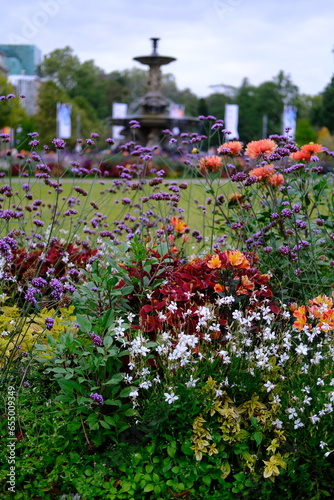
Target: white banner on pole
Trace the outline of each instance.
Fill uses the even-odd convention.
[[[237,139],[239,138],[238,127],[238,105],[232,104],[226,104],[225,107],[225,115],[224,126],[231,134],[227,135],[229,140],[233,139]]]
[[[57,102],[57,136],[63,139],[67,139],[71,138],[71,116],[72,106],[71,104],[61,103]]]
[[[127,113],[127,104],[123,103],[113,103],[112,108],[112,117],[115,118],[125,118]],[[121,132],[124,128],[124,126],[114,125],[112,128],[112,133],[113,139],[124,139],[124,135],[121,135]]]
[[[286,129],[289,128],[288,135],[293,139],[294,139],[296,130],[297,108],[294,106],[285,105],[284,107],[283,116],[283,134],[287,133],[286,132]]]

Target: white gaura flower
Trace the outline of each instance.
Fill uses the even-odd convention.
[[[168,404],[172,404],[175,401],[179,399],[178,396],[176,396],[174,392],[170,392],[172,393],[164,393],[165,399],[165,400]]]
[[[296,347],[296,350],[295,348],[297,354],[306,355],[307,355],[308,349],[308,348],[305,344],[301,343]]]
[[[283,425],[283,421],[282,421],[278,419],[277,419],[273,421],[272,420],[272,425],[276,427],[278,429],[282,429]]]
[[[189,381],[185,383],[186,387],[191,388],[191,387],[195,387],[197,382],[200,379],[193,379],[193,377],[191,374]]]
[[[265,389],[266,387],[267,392],[271,392],[276,386],[276,385],[272,383],[268,380],[264,385]]]
[[[297,418],[294,422],[294,429],[297,429],[301,427],[304,427],[304,425],[301,421],[299,417],[298,420]]]
[[[167,309],[171,312],[176,312],[178,308],[177,304],[175,303],[177,302],[172,301],[171,302],[167,307]]]

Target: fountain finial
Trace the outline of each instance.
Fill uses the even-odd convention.
[[[151,41],[152,39],[153,49],[152,55],[157,55],[157,49],[158,41],[161,39],[159,38],[150,38]]]

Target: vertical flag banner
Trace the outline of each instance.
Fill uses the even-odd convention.
[[[226,129],[231,132],[231,134],[227,136],[229,140],[239,138],[238,127],[238,105],[232,104],[226,104],[225,107],[225,116],[224,125],[225,129]]]
[[[291,138],[294,139],[296,130],[297,108],[294,106],[285,105],[284,107],[283,116],[283,134],[285,134],[286,128],[290,128],[289,132],[288,133]]]
[[[115,118],[125,118],[127,113],[127,104],[123,103],[113,103],[112,108],[112,117]],[[114,125],[112,128],[112,133],[113,139],[124,139],[123,134],[122,136],[121,132],[124,128],[124,126],[120,125]]]
[[[71,117],[72,105],[64,103],[57,103],[57,136],[63,139],[67,139],[71,138]]]

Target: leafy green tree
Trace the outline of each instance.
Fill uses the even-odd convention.
[[[334,75],[331,80],[324,90],[321,95],[321,101],[316,104],[312,110],[311,114],[312,122],[320,128],[323,127],[327,127],[332,134],[334,131]]]
[[[59,88],[65,92],[68,92],[76,86],[78,82],[78,74],[81,64],[78,57],[73,54],[73,49],[67,45],[64,49],[57,49],[45,56],[40,66],[40,73],[42,77],[51,79]]]
[[[10,127],[16,129],[20,123],[26,115],[25,111],[21,105],[19,96],[12,99],[5,99],[0,102],[0,128],[5,127]],[[14,88],[10,83],[5,76],[0,75],[0,96],[6,96],[10,94],[14,94]]]
[[[225,105],[233,102],[230,97],[222,93],[215,92],[207,97],[206,99],[206,103],[208,108],[208,114],[215,116],[218,119],[224,119],[225,115]]]
[[[290,75],[286,74],[281,70],[278,75],[274,77],[272,81],[273,81],[277,88],[277,90],[281,96],[283,103],[290,105],[296,105],[298,97],[298,93],[299,89],[292,81]]]
[[[262,120],[258,115],[256,108],[256,101],[254,97],[256,88],[250,84],[247,78],[245,78],[237,92],[236,103],[239,107],[239,117],[238,128],[240,139],[245,142],[248,142],[252,140],[261,138]]]
[[[274,134],[280,134],[282,131],[282,123],[283,107],[284,107],[282,95],[280,91],[280,87],[273,81],[269,81],[263,83],[256,88],[254,93],[255,105],[255,111],[256,113],[258,126],[261,131],[261,138],[263,134],[262,126],[263,122],[263,117],[267,115],[267,135]]]
[[[310,122],[307,118],[302,118],[297,120],[295,138],[296,141],[299,146],[310,143],[315,141],[317,136],[317,132],[315,130],[312,126]]]
[[[77,115],[80,115],[80,121],[81,137],[86,138],[93,132],[104,134],[104,127],[102,122],[97,120],[91,107],[84,98],[80,98],[70,99],[68,95],[52,81],[47,81],[42,84],[39,94],[38,102],[39,110],[35,118],[36,129],[39,133],[44,144],[50,145],[52,141],[56,136],[57,132],[56,122],[57,108],[57,102],[72,104],[72,138],[65,141],[70,147],[74,147],[76,143],[76,129]]]
[[[248,142],[252,140],[262,138],[264,132],[263,128],[264,117],[266,117],[266,135],[274,134],[278,134],[282,132],[282,116],[285,103],[291,105],[297,104],[298,88],[292,83],[290,76],[281,71],[270,81],[265,82],[257,87],[250,85],[247,79],[244,79],[236,95],[236,102],[239,106],[239,132],[241,140]]]
[[[199,99],[198,108],[198,115],[200,115],[207,116],[209,113],[209,109],[207,103],[207,99],[203,98],[201,98]]]

